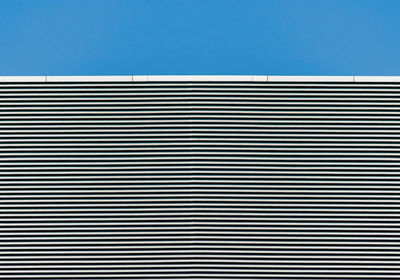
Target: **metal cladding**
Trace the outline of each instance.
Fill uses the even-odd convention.
[[[176,79],[128,76],[132,78],[82,80],[32,77],[24,80],[0,78],[0,279],[233,279],[400,279],[400,274],[400,173],[400,82],[348,78],[336,79],[256,78]]]

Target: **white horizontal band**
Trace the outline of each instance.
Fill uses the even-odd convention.
[[[400,76],[286,76],[264,75],[126,75],[122,76],[0,76],[0,83],[15,82],[400,82]]]

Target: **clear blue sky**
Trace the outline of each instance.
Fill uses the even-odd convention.
[[[208,0],[20,0],[0,0],[0,75],[88,75],[173,74],[244,74],[297,75],[400,75],[400,0]]]

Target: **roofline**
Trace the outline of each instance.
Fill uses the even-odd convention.
[[[265,75],[127,75],[123,76],[0,76],[0,82],[6,83],[9,82],[53,82],[400,82],[400,76],[287,76]]]

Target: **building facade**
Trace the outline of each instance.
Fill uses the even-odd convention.
[[[333,279],[376,279],[399,278],[399,217],[400,77],[384,77],[186,76],[47,77],[0,77],[0,152],[1,197],[0,202],[0,279]]]

